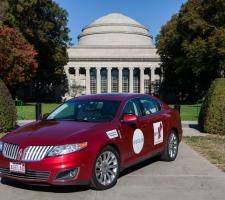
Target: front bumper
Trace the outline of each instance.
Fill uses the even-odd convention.
[[[95,159],[91,156],[90,152],[83,150],[67,155],[53,157],[47,157],[40,161],[32,162],[22,162],[26,164],[26,174],[12,173],[9,170],[9,163],[13,161],[6,158],[0,153],[0,176],[3,177],[19,181],[35,183],[41,183],[53,185],[64,185],[73,184],[88,183],[91,178],[92,174],[92,167]],[[73,170],[71,169],[76,169],[76,175],[71,179],[61,180],[57,179],[57,175],[63,172],[69,170]]]

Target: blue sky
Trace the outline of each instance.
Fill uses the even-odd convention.
[[[170,19],[172,15],[178,12],[182,4],[188,0],[53,0],[56,2],[69,13],[69,21],[70,35],[73,44],[77,44],[77,36],[81,31],[82,28],[98,18],[104,15],[114,12],[118,12],[126,15],[134,19],[149,28],[150,32],[154,39],[159,32],[162,25],[163,25]]]

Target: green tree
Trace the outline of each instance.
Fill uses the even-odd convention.
[[[22,82],[29,81],[34,76],[38,66],[36,61],[35,58],[37,56],[37,52],[34,50],[33,46],[28,43],[19,31],[12,28],[6,26],[2,26],[0,29],[0,79],[2,79],[7,86],[14,86],[14,85]]]
[[[51,0],[9,0],[9,10],[4,23],[12,27],[18,28],[23,34],[30,44],[34,45],[35,49],[38,53],[37,59],[39,66],[36,77],[32,81],[33,89],[35,90],[36,98],[39,98],[49,96],[49,93],[53,93],[55,86],[60,85],[62,80],[63,74],[63,66],[67,64],[68,59],[67,50],[67,45],[70,40],[69,35],[68,37],[69,30],[67,26],[67,12],[63,9],[59,7],[56,3]]]
[[[194,100],[204,95],[211,83],[215,78],[224,76],[225,66],[225,0],[190,0],[182,6],[179,14],[173,16],[169,22],[161,29],[160,33],[157,37],[157,44],[158,52],[162,59],[162,67],[165,75],[164,84],[167,88],[173,89],[174,85],[176,86],[176,95],[180,96],[180,100],[190,99]]]

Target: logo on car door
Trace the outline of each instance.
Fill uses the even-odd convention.
[[[144,137],[143,133],[140,129],[136,129],[134,132],[133,137],[133,149],[136,154],[139,154],[143,148],[144,144]]]
[[[163,123],[161,122],[155,122],[157,123],[153,123],[154,135],[154,145],[155,145],[159,144],[163,142]]]

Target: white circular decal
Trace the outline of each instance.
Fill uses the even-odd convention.
[[[136,129],[134,132],[133,137],[133,149],[136,154],[139,154],[143,148],[144,144],[144,137],[143,133],[140,129]]]

